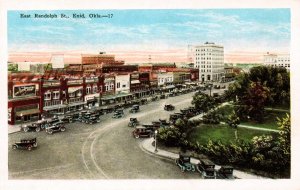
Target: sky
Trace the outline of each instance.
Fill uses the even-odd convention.
[[[262,61],[262,55],[268,52],[288,53],[290,49],[290,9],[191,9],[185,10],[179,9],[138,10],[81,10],[33,11],[8,11],[8,45],[9,61],[50,61],[52,53],[64,53],[66,63],[79,62],[81,54],[90,53],[97,53],[101,51],[116,55],[116,59],[125,60],[126,63],[134,63],[147,62],[150,54],[153,62],[187,62],[187,45],[200,45],[206,42],[213,42],[224,46],[225,56],[225,62],[249,62],[253,63]],[[56,14],[59,18],[34,18],[34,14]],[[88,14],[109,15],[111,17],[90,18]],[[86,18],[73,18],[73,14],[84,14]],[[32,18],[21,18],[20,14],[29,14]],[[65,15],[69,18],[61,18],[61,14]]]

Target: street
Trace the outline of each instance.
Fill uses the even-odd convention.
[[[140,107],[141,111],[134,114],[130,114],[128,109],[125,110],[125,117],[118,119],[112,119],[112,114],[100,116],[101,122],[93,125],[78,123],[66,124],[66,132],[61,132],[49,135],[43,131],[39,132],[20,132],[9,135],[8,154],[8,159],[9,179],[186,179],[191,178],[196,179],[200,179],[199,173],[183,172],[171,161],[155,157],[146,153],[139,147],[142,139],[134,139],[131,133],[134,129],[127,126],[130,117],[137,117],[141,123],[150,123],[155,120],[162,119],[168,119],[170,113],[177,112],[181,109],[189,106],[191,102],[193,93],[190,93],[179,96],[171,97],[147,104]],[[23,150],[12,150],[11,145],[22,138],[37,137],[38,143],[37,149],[31,151]],[[175,105],[175,110],[171,112],[164,111],[162,107],[166,104],[171,104]]]

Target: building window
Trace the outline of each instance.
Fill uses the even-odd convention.
[[[98,91],[98,87],[97,86],[93,86],[93,93],[97,93]]]
[[[60,94],[59,91],[54,91],[53,94],[53,99],[59,99],[60,98]]]
[[[86,94],[91,94],[91,86],[87,86],[86,89]]]
[[[44,100],[51,100],[51,93],[52,92],[48,91],[46,92],[45,92],[44,96]]]
[[[117,83],[117,88],[120,88],[120,82]]]

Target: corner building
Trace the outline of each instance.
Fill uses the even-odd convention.
[[[224,50],[223,46],[214,44],[216,43],[207,42],[202,45],[192,46],[188,46],[188,57],[190,62],[194,64],[194,68],[199,69],[199,81],[205,82],[210,81],[221,81],[224,76]]]

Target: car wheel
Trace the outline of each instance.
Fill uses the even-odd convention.
[[[67,129],[65,127],[61,127],[61,129],[59,129],[63,132]]]
[[[17,149],[17,145],[13,145],[12,147],[15,151]]]
[[[53,130],[51,128],[49,131],[48,129],[48,134],[53,134]]]
[[[33,147],[37,147],[37,143],[35,142],[33,145]]]
[[[32,146],[30,145],[26,148],[30,151],[32,150]]]
[[[135,138],[139,138],[139,135],[135,135]]]
[[[23,132],[28,132],[30,130],[28,129],[30,128],[26,127],[22,129],[25,131]]]
[[[42,129],[39,127],[38,127],[36,128],[36,132],[38,132]]]

